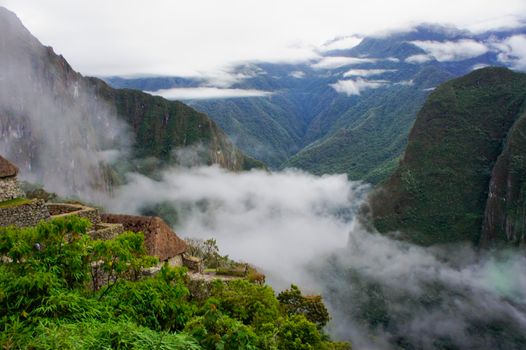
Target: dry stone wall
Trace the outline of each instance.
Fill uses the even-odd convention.
[[[10,177],[6,178],[0,178],[0,202],[1,202],[21,197],[25,197],[24,192],[20,188],[18,182],[15,177]]]
[[[47,207],[53,218],[65,217],[71,215],[76,215],[80,217],[88,219],[93,225],[97,225],[101,222],[99,213],[98,209],[85,206],[77,204],[61,203],[47,203]]]
[[[24,204],[0,208],[0,226],[7,226],[14,225],[20,227],[34,226],[41,221],[47,220],[51,217],[43,200],[35,200],[31,202]]]
[[[92,239],[96,239],[107,240],[112,239],[116,237],[124,231],[123,226],[119,224],[99,223],[88,233]]]

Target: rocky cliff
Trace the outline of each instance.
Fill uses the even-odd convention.
[[[234,171],[263,165],[243,155],[208,117],[179,102],[173,102],[132,90],[115,90],[97,78],[85,78],[74,70],[62,56],[56,54],[51,47],[45,47],[26,29],[15,15],[0,6],[0,151],[19,166],[23,178],[42,183],[51,191],[66,194],[76,194],[88,199],[93,189],[106,190],[120,170],[137,170],[152,174],[160,167],[173,164],[182,159],[179,149],[190,147],[193,151],[190,163],[218,164]]]
[[[501,68],[488,68],[475,71],[463,77],[443,84],[433,92],[420,111],[410,134],[405,154],[393,176],[371,195],[371,204],[374,224],[382,232],[400,230],[402,237],[425,245],[429,244],[462,241],[470,241],[486,243],[496,240],[519,242],[524,239],[525,213],[526,204],[524,195],[526,140],[525,135],[526,75]]]

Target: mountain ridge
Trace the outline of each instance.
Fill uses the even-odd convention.
[[[84,77],[73,69],[63,56],[55,54],[54,49],[42,45],[23,25],[15,14],[0,6],[0,116],[0,151],[21,166],[21,174],[28,180],[44,184],[51,191],[63,194],[89,196],[95,189],[99,191],[110,191],[113,183],[123,181],[122,176],[126,171],[138,171],[148,174],[177,163],[179,149],[190,147],[194,153],[185,160],[193,164],[217,164],[231,170],[241,170],[264,165],[242,154],[211,119],[180,102],[173,102],[138,91],[114,89],[98,78]]]
[[[272,168],[296,167],[316,174],[331,173],[347,173],[350,179],[377,183],[387,178],[406,145],[406,139],[418,112],[432,89],[450,79],[461,76],[483,66],[514,66],[512,47],[505,41],[516,35],[525,36],[526,27],[492,30],[476,33],[445,26],[427,24],[418,26],[409,31],[392,33],[388,35],[366,37],[358,44],[350,49],[320,50],[318,59],[302,63],[286,64],[253,62],[233,67],[230,73],[239,78],[229,87],[236,89],[254,89],[264,91],[268,96],[257,97],[187,100],[193,107],[209,114],[233,139],[238,146],[253,157],[263,160]],[[156,82],[166,88],[215,86],[213,81],[188,78],[182,84],[169,84],[174,79],[157,77]],[[126,80],[126,86],[144,87],[152,78]],[[115,86],[123,84],[122,79],[109,77],[104,79]],[[368,133],[367,128],[375,128],[376,133]],[[380,143],[382,147],[366,147]]]
[[[516,73],[504,68],[484,68],[443,84],[434,91],[424,104],[409,135],[408,145],[398,167],[393,174],[370,198],[375,227],[382,232],[401,230],[401,236],[423,245],[463,241],[485,244],[497,241],[521,243],[524,238],[524,225],[526,217],[522,214],[526,204],[524,200],[523,179],[526,174],[523,163],[525,111],[526,105],[526,74]]]

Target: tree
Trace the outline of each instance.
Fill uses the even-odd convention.
[[[291,316],[296,315],[304,315],[306,319],[316,324],[318,328],[322,328],[330,321],[330,316],[324,304],[320,295],[303,296],[299,288],[292,284],[290,289],[285,290],[278,294],[277,299],[279,300],[281,308],[283,309],[285,313]]]

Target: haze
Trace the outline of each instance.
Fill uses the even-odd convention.
[[[208,74],[226,66],[247,61],[267,61],[296,62],[315,58],[320,45],[336,38],[354,35],[384,34],[393,30],[406,30],[413,25],[424,22],[446,24],[477,31],[492,28],[518,26],[526,13],[526,2],[521,0],[467,0],[451,1],[429,0],[425,1],[411,0],[389,1],[382,0],[354,1],[332,0],[283,1],[271,0],[264,1],[250,0],[139,1],[113,0],[74,1],[60,0],[43,1],[27,0],[0,0],[0,4],[16,12],[26,26],[39,40],[65,56],[75,69],[86,75],[106,76],[111,75],[171,75],[192,76]],[[356,44],[357,40],[345,40],[343,46]]]

